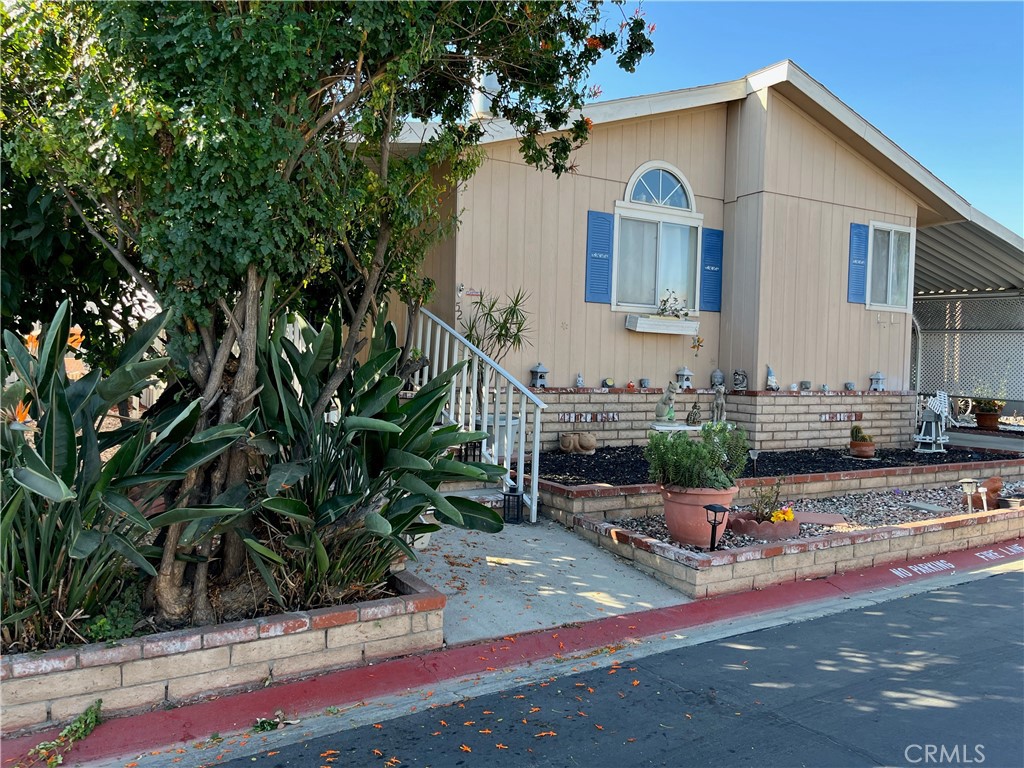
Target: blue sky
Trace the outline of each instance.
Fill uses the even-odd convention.
[[[1020,235],[1024,229],[1024,2],[787,2],[648,2],[642,5],[648,21],[657,24],[653,39],[657,50],[631,76],[603,61],[591,79],[604,89],[600,101],[732,80],[788,57],[977,208]]]

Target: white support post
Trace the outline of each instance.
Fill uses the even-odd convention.
[[[538,494],[539,490],[539,469],[538,460],[540,449],[541,427],[542,409],[534,405],[532,462],[531,471],[530,518],[532,523],[537,523],[537,511],[539,504],[539,498]]]

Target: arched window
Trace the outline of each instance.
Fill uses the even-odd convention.
[[[615,204],[615,242],[613,292],[613,307],[628,311],[656,311],[663,299],[673,299],[693,314],[699,306],[698,286],[700,239],[703,216],[695,211],[692,189],[681,172],[666,162],[647,162],[636,170],[627,185],[625,199]]]

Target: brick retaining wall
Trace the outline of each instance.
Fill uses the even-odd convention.
[[[334,607],[185,630],[45,652],[8,655],[0,659],[0,694],[3,700],[3,733],[64,723],[82,713],[95,699],[102,699],[104,715],[171,705],[233,690],[261,687],[265,684],[386,658],[441,648],[445,596],[404,571],[391,577],[400,596]]]
[[[569,524],[584,538],[631,562],[634,566],[692,598],[702,598],[730,592],[747,591],[785,582],[821,577],[886,564],[896,564],[915,558],[1021,539],[1024,534],[1024,509],[1002,509],[993,511],[915,522],[863,531],[831,534],[781,543],[770,543],[709,553],[697,553],[602,522],[574,515]],[[1012,545],[1017,553],[1021,544]]]
[[[773,392],[749,391],[726,394],[726,418],[747,430],[753,448],[760,450],[820,448],[842,448],[848,446],[850,426],[858,422],[880,447],[912,447],[916,428],[917,395],[912,392]],[[645,444],[663,389],[542,388],[533,390],[548,406],[543,415],[540,449],[547,451],[558,449],[558,433],[565,431],[590,431],[597,434],[599,447]],[[710,417],[713,394],[710,389],[680,391],[675,398],[677,421],[683,422],[694,402],[698,403],[705,421]],[[532,418],[527,427],[532,435]]]
[[[996,474],[1008,482],[1024,479],[1024,458],[1006,458],[990,461],[864,470],[788,477],[781,498],[817,498],[887,489],[908,490],[951,486],[964,476],[975,475],[983,480]],[[600,520],[611,520],[661,514],[663,509],[659,486],[655,484],[612,486],[601,484],[572,486],[541,480],[539,486],[542,514],[566,524],[567,516],[578,515]],[[756,478],[744,478],[739,481],[739,492],[735,500],[737,504],[748,503],[752,497],[751,489],[764,480]]]

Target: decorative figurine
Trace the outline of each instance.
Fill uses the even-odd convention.
[[[699,426],[702,420],[701,411],[696,401],[694,402],[690,411],[687,416],[686,421],[687,425],[694,426]]]
[[[790,391],[795,392],[799,391],[799,385],[796,383],[792,383],[789,387]]]
[[[595,433],[591,432],[563,432],[559,434],[559,445],[562,451],[571,454],[594,455],[597,444],[597,439]]]
[[[767,374],[766,391],[779,391],[780,388],[776,377],[773,370],[769,364],[767,367]]]
[[[830,390],[829,386],[828,385],[823,383],[821,386],[821,391],[824,392],[829,392]]]
[[[627,384],[626,388],[628,392],[635,392],[636,390],[636,386],[633,380],[629,380]]]
[[[650,386],[650,380],[647,378],[641,378],[639,381],[640,389],[648,389]]]
[[[655,407],[655,420],[659,422],[674,421],[674,399],[676,394],[679,390],[678,384],[671,380],[666,387],[662,397]]]
[[[801,380],[799,384],[799,389],[802,391],[810,391],[812,387],[812,382],[808,380]]]
[[[710,380],[712,388],[720,384],[725,385],[725,375],[720,369],[716,368],[711,374]]]
[[[847,391],[854,391],[856,387],[855,383],[851,381],[844,382],[844,389]]]
[[[530,369],[531,377],[531,382],[530,386],[536,388],[547,388],[547,375],[549,371],[542,363],[538,362],[536,366]]]
[[[725,383],[716,385],[713,389],[714,397],[711,413],[711,419],[713,423],[725,422]]]
[[[604,388],[614,388],[614,380],[609,377],[602,380],[601,386]]]
[[[584,382],[584,378],[581,372],[578,372],[576,379],[575,386],[579,388],[583,388],[585,386]]]
[[[746,371],[741,369],[735,369],[733,375],[733,385],[734,391],[746,391],[748,387],[748,377]]]

